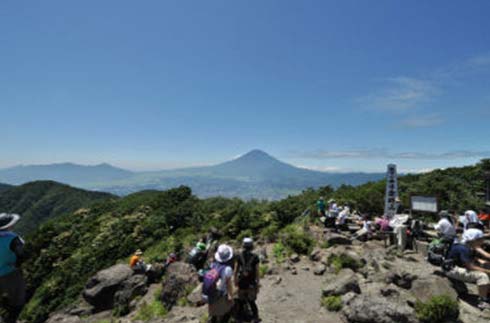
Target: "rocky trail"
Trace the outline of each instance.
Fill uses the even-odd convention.
[[[441,269],[427,263],[423,254],[412,251],[399,252],[395,247],[385,248],[383,241],[351,242],[347,233],[339,234],[330,232],[324,233],[322,229],[313,227],[309,233],[329,248],[315,248],[310,255],[291,255],[278,262],[273,256],[273,244],[260,245],[257,249],[262,256],[267,273],[261,281],[262,286],[257,301],[263,323],[289,322],[293,323],[364,322],[390,323],[395,322],[413,323],[419,322],[414,309],[416,301],[427,302],[434,296],[444,295],[459,303],[459,319],[453,322],[469,323],[490,321],[490,310],[480,311],[475,306],[476,285],[452,282],[442,275]],[[142,288],[142,279],[129,278],[121,264],[110,268],[107,273],[99,273],[96,280],[103,285],[103,277],[110,277],[107,284],[97,290],[105,297],[113,297],[115,304],[126,296],[133,300],[129,303],[130,313],[121,317],[113,317],[113,309],[97,310],[85,304],[57,314],[48,319],[48,323],[110,323],[128,323],[133,322],[172,323],[183,322],[198,323],[205,322],[207,306],[199,306],[200,291],[195,273],[186,263],[175,263],[170,266],[162,283],[148,284],[147,288]],[[156,300],[172,305],[171,311],[163,317],[154,317],[148,320],[141,320],[138,316],[144,304],[150,304]],[[331,312],[321,305],[322,296],[338,297],[342,302],[338,312]],[[332,258],[337,258],[337,266],[332,262]],[[120,279],[114,276],[117,272],[122,275]]]

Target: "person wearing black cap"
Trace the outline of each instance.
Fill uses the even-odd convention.
[[[11,231],[13,227],[20,219],[19,215],[14,214],[0,213],[0,299],[2,299],[2,305],[6,306],[8,313],[6,318],[4,318],[6,323],[15,323],[25,303],[25,283],[19,265],[23,256],[23,252],[24,242],[21,237]]]

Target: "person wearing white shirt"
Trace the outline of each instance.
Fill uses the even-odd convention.
[[[456,230],[449,213],[446,211],[441,211],[439,214],[441,218],[440,219],[439,221],[434,227],[443,238],[449,241],[453,240],[456,236]]]

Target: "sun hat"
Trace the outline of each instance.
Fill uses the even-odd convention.
[[[233,258],[233,248],[225,244],[219,246],[217,251],[215,254],[215,260],[219,262],[220,263],[225,263],[229,261]]]
[[[11,227],[17,223],[20,219],[20,216],[17,214],[1,213],[0,216],[0,230],[5,230]]]
[[[471,229],[467,229],[463,234],[461,239],[462,243],[465,243],[477,240],[482,239],[485,237],[483,233],[480,229],[472,228]]]
[[[199,250],[204,251],[206,250],[206,244],[202,242],[198,242],[196,245],[196,246]]]
[[[330,203],[334,203],[337,201],[335,199],[331,199],[327,202]]]
[[[139,248],[137,251],[136,249],[135,255],[137,255],[138,256],[143,254],[143,253]]]
[[[252,248],[253,246],[253,239],[250,237],[245,237],[243,240],[243,247],[248,248]]]

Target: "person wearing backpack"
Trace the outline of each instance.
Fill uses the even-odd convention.
[[[259,281],[260,277],[259,272],[259,267],[260,261],[258,256],[253,251],[253,239],[248,237],[243,239],[243,250],[237,259],[234,272],[234,279],[235,285],[238,289],[238,297],[240,308],[241,310],[248,304],[252,311],[253,318],[252,323],[260,322],[258,308],[256,304],[256,300],[259,289]],[[239,319],[238,322],[242,322]]]
[[[232,284],[233,270],[233,248],[225,244],[221,244],[218,248],[217,252],[215,254],[215,261],[210,265],[210,270],[205,273],[203,278],[202,293],[203,300],[208,303],[208,315],[210,323],[214,323],[227,322],[231,316],[231,310],[233,306],[233,288]]]
[[[22,310],[25,303],[25,283],[19,265],[23,257],[24,242],[21,237],[11,231],[13,226],[19,221],[20,217],[15,214],[2,213],[0,216],[0,305],[5,306],[8,313],[8,317],[4,318],[6,323],[15,323],[18,316]]]

